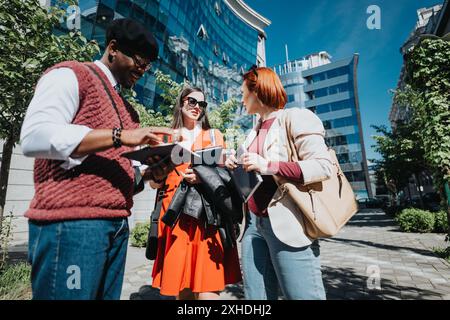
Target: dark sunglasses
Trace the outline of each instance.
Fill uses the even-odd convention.
[[[147,63],[146,63],[141,60],[135,55],[134,55],[130,58],[132,58],[134,63],[136,67],[142,69],[146,72],[150,70],[152,66],[151,62]]]
[[[206,109],[207,105],[207,102],[205,101],[198,101],[194,98],[190,97],[183,101],[187,101],[189,106],[189,107],[193,108],[198,104],[202,109]]]
[[[143,70],[146,72],[150,70],[152,66],[151,62],[147,63],[146,63],[140,58],[137,55],[128,53],[126,51],[122,50],[120,50],[124,55],[132,59],[136,67]]]

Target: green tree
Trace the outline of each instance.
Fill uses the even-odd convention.
[[[65,11],[59,7],[42,8],[38,0],[0,0],[0,134],[0,138],[5,140],[3,150],[0,177],[0,231],[6,197],[10,164],[13,147],[18,142],[25,113],[34,92],[34,87],[44,71],[56,63],[67,60],[90,61],[99,51],[98,45],[94,41],[89,42],[77,31],[58,36],[53,33],[54,29],[58,27],[64,19]],[[71,4],[71,2],[61,1],[57,4]]]
[[[160,111],[156,111],[152,109],[147,108],[136,99],[136,91],[129,89],[131,90],[124,90],[124,96],[127,101],[132,105],[134,109],[138,112],[140,121],[140,126],[143,127],[159,126],[168,127],[170,126],[173,118],[171,114],[167,115],[163,115]]]
[[[176,103],[176,99],[186,85],[187,86],[191,84],[186,80],[182,83],[178,83],[171,79],[170,75],[166,74],[159,70],[155,72],[157,90],[164,101],[158,105],[158,111],[166,115],[172,115]]]
[[[412,116],[420,133],[417,142],[423,146],[425,159],[433,174],[436,187],[444,196],[444,186],[449,184],[450,180],[450,108],[449,104],[450,98],[450,41],[438,38],[439,39],[422,39],[406,57],[406,88],[397,94],[396,99],[399,103],[410,108]],[[447,193],[447,204],[448,217],[450,222],[449,196]]]
[[[209,119],[212,127],[218,129],[224,134],[224,138],[226,142],[228,148],[237,149],[238,145],[242,144],[245,137],[244,133],[240,130],[240,126],[236,122],[238,116],[237,111],[239,106],[239,102],[234,98],[222,103],[219,107],[212,110],[209,114]]]
[[[381,155],[381,159],[372,160],[376,165],[379,177],[383,178],[384,183],[388,189],[392,192],[395,198],[398,196],[398,192],[405,188],[408,184],[409,179],[413,174],[420,185],[420,173],[426,169],[423,154],[423,148],[417,142],[419,133],[416,128],[414,122],[409,122],[405,123],[398,123],[394,131],[389,130],[386,126],[371,126],[376,130],[379,135],[373,137],[377,144],[371,147]]]

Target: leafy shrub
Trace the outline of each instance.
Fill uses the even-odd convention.
[[[435,253],[440,257],[447,260],[449,263],[450,261],[450,247],[446,247],[448,248],[433,248],[434,253]]]
[[[409,209],[404,209],[395,219],[399,225],[402,231],[407,232],[414,232],[425,233],[434,231],[435,218],[435,214],[428,211],[421,210],[419,209],[411,208]]]
[[[435,213],[435,221],[434,232],[443,233],[447,232],[448,230],[448,224],[447,213],[444,211],[440,211]]]
[[[20,300],[31,299],[31,267],[28,263],[23,262],[15,264],[7,265],[0,271],[0,300]]]
[[[130,236],[131,238],[131,245],[135,247],[145,247],[146,245],[148,234],[150,227],[150,223],[148,222],[146,223],[137,223],[133,229]]]

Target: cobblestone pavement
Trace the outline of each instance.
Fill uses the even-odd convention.
[[[443,299],[450,300],[450,264],[436,256],[433,252],[433,247],[445,247],[445,234],[420,234],[400,232],[391,217],[376,209],[366,209],[359,212],[343,229],[335,238],[321,240],[321,255],[323,276],[328,299]],[[122,299],[161,299],[157,289],[151,288],[151,264],[144,256],[144,250],[130,247],[127,263],[122,295]],[[243,299],[242,285],[238,284],[227,287],[221,295],[221,299],[228,300]]]

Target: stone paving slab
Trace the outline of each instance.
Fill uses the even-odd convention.
[[[450,300],[450,264],[433,253],[433,247],[442,247],[446,246],[444,234],[418,234],[401,232],[390,217],[379,210],[367,209],[359,212],[335,238],[320,240],[321,250],[322,271],[328,299],[334,300],[347,299],[373,299],[380,300],[417,299]],[[121,299],[162,299],[157,289],[151,287],[151,275],[152,263],[144,258],[144,249],[130,247],[129,250],[122,295]],[[221,299],[228,300],[244,299],[242,284],[228,286],[221,295]]]

